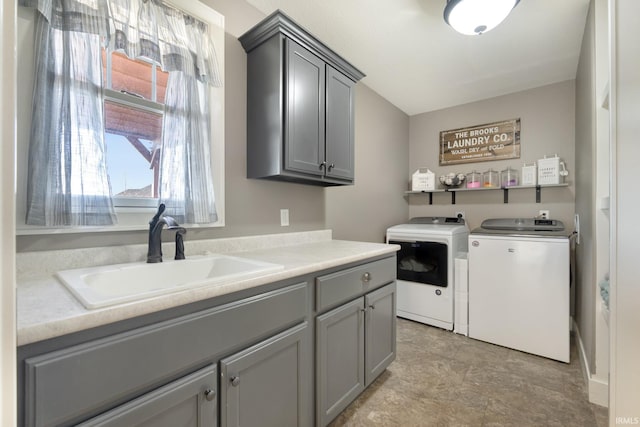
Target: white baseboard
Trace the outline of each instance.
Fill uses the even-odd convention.
[[[608,407],[609,389],[608,379],[604,379],[590,373],[589,365],[586,353],[580,334],[578,326],[574,319],[573,324],[573,330],[575,334],[577,343],[580,361],[584,379],[587,385],[589,402],[605,407]]]

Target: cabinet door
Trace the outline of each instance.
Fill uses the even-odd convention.
[[[221,377],[220,395],[221,401],[221,426],[293,427],[310,425],[311,410],[310,401],[306,398],[311,392],[311,366],[306,362],[310,360],[309,342],[307,322],[220,361]]]
[[[395,358],[396,352],[396,285],[395,282],[370,293],[365,296],[366,312],[366,328],[365,370],[365,386],[369,386],[386,368]]]
[[[286,39],[286,58],[285,67],[286,91],[284,152],[286,169],[320,176],[324,175],[325,145],[325,63],[321,59],[290,39]]]
[[[114,427],[118,426],[155,427],[209,427],[217,425],[217,415],[216,411],[217,395],[216,391],[217,375],[215,365],[211,365],[196,372],[142,396],[130,402],[80,424],[81,427]]]
[[[355,300],[317,317],[316,324],[316,358],[317,368],[316,373],[317,425],[325,426],[334,418],[356,397],[364,390],[364,297]]]
[[[355,82],[330,66],[327,66],[326,70],[326,141],[325,156],[327,164],[326,176],[353,181],[354,176],[354,92]]]

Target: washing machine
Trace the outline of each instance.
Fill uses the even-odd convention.
[[[570,359],[570,241],[572,233],[566,231],[561,221],[549,219],[519,218],[499,218],[485,220],[479,228],[473,230],[469,236],[468,266],[469,270],[469,325],[469,337],[568,363]]]
[[[395,225],[387,229],[386,238],[387,243],[399,245],[400,249],[397,254],[397,316],[449,330],[454,329],[455,267],[456,255],[467,252],[469,230],[463,218],[453,217],[417,217],[404,224]]]

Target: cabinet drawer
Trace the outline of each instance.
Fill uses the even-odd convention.
[[[375,289],[396,279],[396,264],[395,257],[391,257],[372,262],[316,278],[316,310],[319,312],[360,295],[370,290]]]
[[[255,342],[304,320],[307,314],[307,283],[301,283],[164,322],[34,357],[25,360],[25,425],[31,426],[71,425],[133,398],[206,361],[212,361],[242,344]]]

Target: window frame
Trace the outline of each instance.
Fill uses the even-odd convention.
[[[137,109],[163,116],[165,110],[164,105],[144,98],[140,98],[109,88],[104,88],[104,102],[110,102],[125,106],[133,109]],[[116,215],[118,214],[118,208],[156,208],[158,205],[158,198],[147,198],[125,197],[112,195],[112,199]],[[153,92],[156,92],[154,87]]]
[[[16,174],[16,235],[39,235],[67,233],[113,232],[135,230],[147,230],[149,221],[157,209],[157,199],[142,199],[137,202],[129,198],[117,198],[129,203],[119,206],[114,199],[114,209],[118,220],[117,224],[106,226],[71,226],[51,227],[26,225],[27,162],[31,123],[31,113],[34,81],[30,79],[18,79]],[[220,77],[223,83],[221,87],[207,86],[209,91],[211,123],[211,156],[216,206],[218,219],[215,223],[205,224],[180,224],[188,228],[212,228],[225,226],[225,63],[225,21],[224,16],[205,4],[188,0],[170,0],[165,3],[206,23],[215,48]],[[18,75],[34,75],[35,63],[34,54],[35,10],[19,6],[18,11],[17,39],[18,45]],[[111,90],[110,96],[119,98],[118,102],[126,95],[129,99],[134,97]],[[151,108],[161,104],[141,98],[140,102],[148,103]],[[152,206],[147,200],[155,200]],[[136,101],[134,108],[139,108]]]

